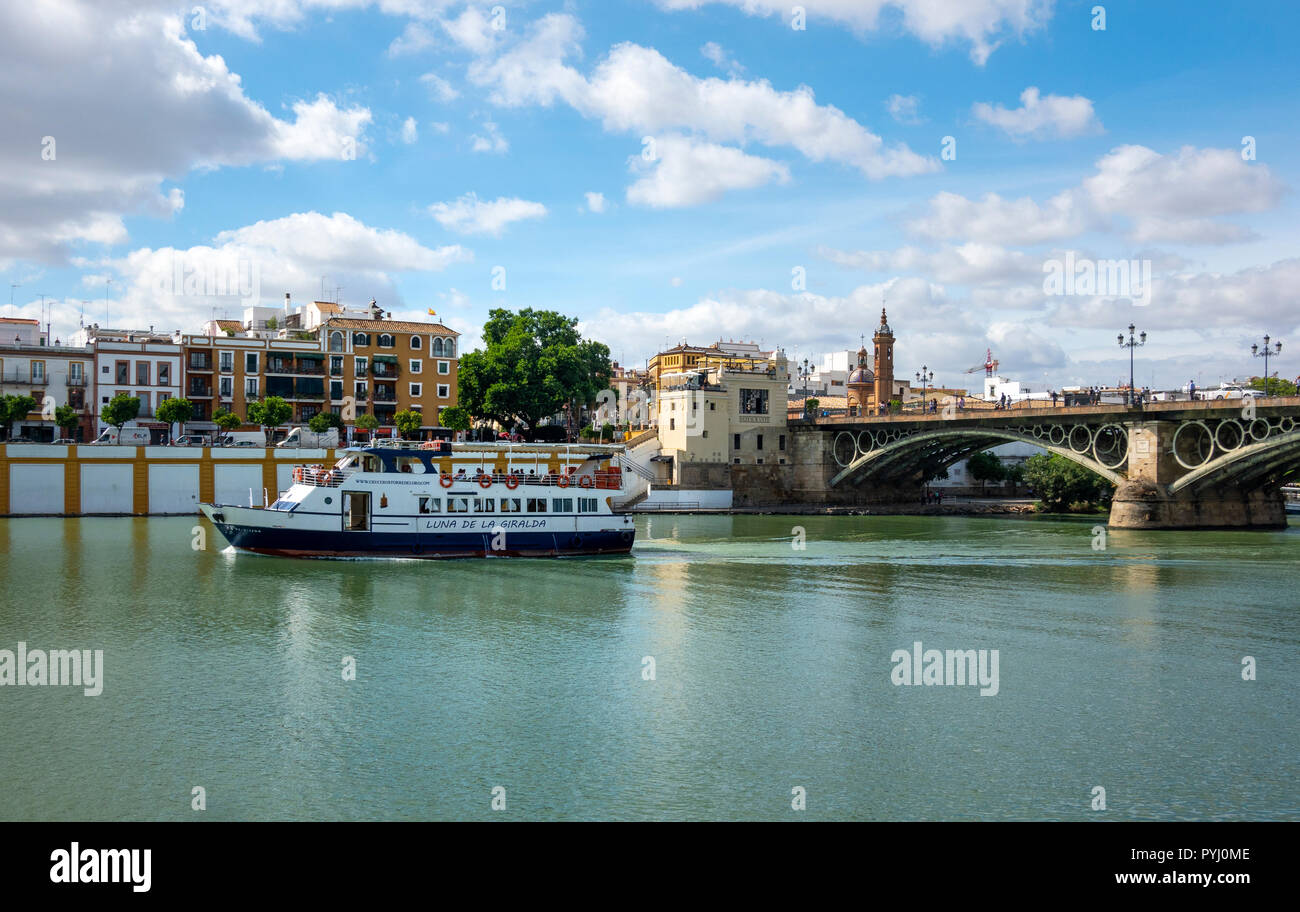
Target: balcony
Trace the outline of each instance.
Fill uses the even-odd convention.
[[[300,359],[296,361],[289,359],[272,359],[267,362],[266,374],[321,376],[325,373],[323,360],[317,359]]]
[[[71,387],[86,387],[86,379],[84,375],[79,377],[68,376],[66,379],[66,386]]]
[[[373,400],[377,403],[394,403],[398,400],[395,391],[384,387],[377,387],[374,394]]]
[[[393,364],[376,362],[372,364],[371,369],[372,376],[377,379],[385,379],[396,380],[400,375],[400,370],[397,364]]]
[[[187,368],[192,371],[212,372],[213,368],[213,364],[211,358],[205,353],[191,353],[187,363]]]
[[[213,388],[209,385],[191,383],[187,393],[187,398],[213,398]]]

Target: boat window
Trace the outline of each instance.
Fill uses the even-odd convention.
[[[404,456],[396,459],[400,472],[415,474],[423,474],[426,470],[425,464],[417,456]]]
[[[465,497],[447,497],[447,513],[466,513],[470,512],[469,498]]]
[[[573,498],[554,498],[552,501],[552,512],[559,513],[573,513]]]
[[[423,496],[419,498],[419,512],[422,514],[435,514],[441,512],[441,498]]]
[[[546,498],[527,498],[527,512],[532,513],[547,513],[547,502]]]
[[[594,513],[598,512],[598,502],[597,498],[580,497],[578,500],[579,513]]]
[[[479,513],[490,513],[495,512],[495,499],[491,498],[474,498],[474,512]]]
[[[522,512],[521,507],[521,498],[501,498],[500,513],[517,513]]]
[[[379,461],[377,457],[373,455],[366,455],[363,460],[364,471],[366,472],[373,473],[379,471]]]

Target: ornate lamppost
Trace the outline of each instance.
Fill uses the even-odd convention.
[[[1268,366],[1268,361],[1271,355],[1279,355],[1282,345],[1280,341],[1273,343],[1274,348],[1270,349],[1270,336],[1266,334],[1263,339],[1262,352],[1257,344],[1252,344],[1251,349],[1252,357],[1264,357],[1264,391],[1266,396],[1271,394],[1271,377]]]
[[[1145,345],[1147,335],[1144,330],[1135,338],[1135,324],[1129,324],[1128,329],[1129,337],[1127,341],[1122,333],[1118,337],[1118,341],[1121,348],[1128,348],[1130,355],[1130,372],[1129,403],[1130,407],[1137,405],[1134,375],[1134,348]]]
[[[915,373],[916,380],[922,384],[921,408],[923,415],[926,409],[926,393],[927,385],[934,379],[934,373],[924,364],[920,371]]]

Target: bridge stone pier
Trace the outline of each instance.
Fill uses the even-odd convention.
[[[1076,462],[1116,484],[1109,523],[1115,529],[1276,529],[1286,527],[1286,517],[1280,488],[1300,476],[1300,397],[1156,403],[1140,408],[1108,406],[966,411],[926,415],[793,421],[795,460],[792,489],[807,499],[818,487],[832,503],[909,502],[918,496],[921,485],[941,469],[981,451],[1012,441],[1026,442]]]

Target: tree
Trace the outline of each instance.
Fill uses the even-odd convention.
[[[1024,465],[1024,481],[1039,497],[1039,508],[1048,512],[1065,512],[1075,505],[1089,506],[1098,502],[1103,492],[1109,491],[1112,485],[1100,476],[1061,455],[1040,453],[1029,458]]]
[[[440,410],[439,421],[441,426],[454,431],[468,431],[471,426],[471,418],[468,410],[461,406],[450,406]]]
[[[55,414],[55,424],[65,431],[69,431],[80,423],[80,417],[76,409],[67,404],[56,407]]]
[[[1297,386],[1295,382],[1279,377],[1274,376],[1267,379],[1260,377],[1252,377],[1249,384],[1252,389],[1259,390],[1273,395],[1284,396],[1297,396]]]
[[[101,411],[100,418],[106,424],[116,428],[120,440],[121,430],[126,422],[135,419],[139,412],[141,404],[139,399],[124,393],[119,393],[113,397],[109,403],[105,405]]]
[[[1017,463],[1008,465],[1004,464],[1005,478],[1011,485],[1013,495],[1019,486],[1023,483],[1024,477],[1024,468],[1022,464]]]
[[[318,413],[311,418],[308,423],[308,427],[315,433],[320,434],[327,432],[330,428],[336,428],[342,430],[344,426],[342,419],[331,411],[325,410]]]
[[[423,424],[423,413],[410,409],[395,413],[394,422],[398,431],[404,439],[411,439],[412,435],[416,434]]]
[[[366,431],[372,435],[375,430],[379,427],[379,421],[373,414],[367,413],[358,416],[355,422],[356,427]]]
[[[184,423],[190,420],[194,412],[194,406],[189,400],[179,397],[174,397],[163,401],[157,406],[157,418],[169,424],[180,424],[180,434],[184,434]]]
[[[820,404],[819,398],[809,398],[805,400],[804,407],[804,412],[805,416],[815,416]]]
[[[213,421],[221,430],[229,432],[234,430],[239,427],[244,423],[244,419],[237,415],[219,407],[213,414]]]
[[[989,451],[983,451],[970,457],[968,461],[968,471],[972,478],[980,482],[982,494],[984,491],[985,483],[991,481],[1003,481],[1006,476],[1006,470],[997,456]]]
[[[602,343],[583,339],[576,328],[577,320],[552,311],[492,309],[483,330],[484,348],[461,356],[458,377],[460,400],[472,417],[505,425],[524,424],[531,441],[541,420],[560,411],[567,403],[571,415],[578,415],[582,407],[592,405],[600,391],[608,387],[611,373],[608,347]]]
[[[36,410],[37,404],[33,397],[26,395],[17,396],[13,395],[6,395],[0,401],[0,423],[4,426],[6,439],[12,438],[12,425],[14,421],[22,420],[30,413]]]
[[[292,407],[282,398],[278,396],[268,396],[264,400],[251,402],[248,406],[248,422],[262,427],[266,431],[284,424],[292,418]]]

